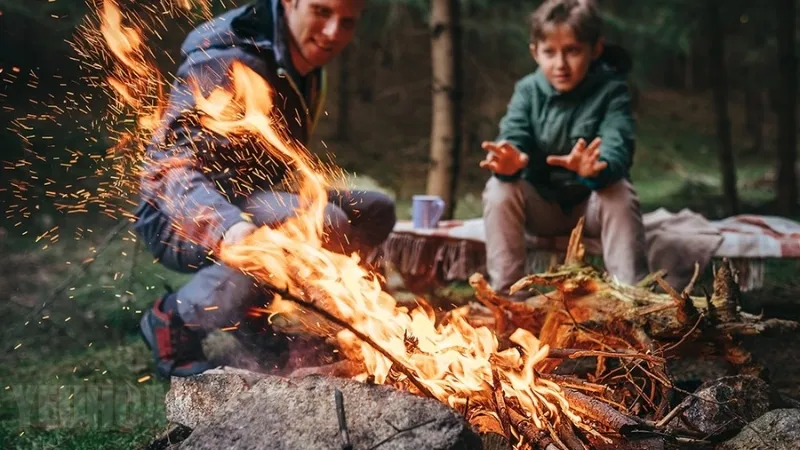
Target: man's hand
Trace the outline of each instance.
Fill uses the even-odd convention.
[[[522,152],[513,145],[507,141],[491,142],[482,142],[482,148],[488,152],[486,159],[480,162],[480,167],[490,169],[496,174],[508,176],[515,174],[528,165],[528,155]]]
[[[607,162],[599,161],[601,138],[596,138],[587,146],[585,139],[580,138],[569,154],[564,156],[548,156],[546,162],[551,165],[563,167],[572,171],[584,178],[591,178],[596,176],[604,169],[608,166]]]
[[[246,237],[259,228],[251,222],[241,221],[236,223],[227,230],[223,237],[221,245],[222,247],[236,244],[242,241]]]

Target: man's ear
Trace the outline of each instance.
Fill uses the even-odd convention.
[[[529,50],[532,57],[537,64],[538,66],[539,62],[537,58],[537,45],[534,43],[530,43],[529,46]]]
[[[601,36],[594,45],[593,49],[592,50],[592,59],[595,60],[599,58],[602,54],[604,49],[604,37]]]

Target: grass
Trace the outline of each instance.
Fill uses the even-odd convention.
[[[149,254],[134,243],[134,237],[125,231],[98,255],[96,247],[113,223],[90,217],[70,221],[71,226],[62,228],[59,242],[34,242],[32,238],[63,218],[52,212],[54,219],[27,225],[29,233],[23,237],[19,227],[8,224],[5,238],[0,239],[0,249],[4,254],[0,291],[10,293],[8,299],[0,302],[0,313],[5,318],[4,345],[13,350],[0,356],[0,448],[82,449],[142,447],[166,428],[163,398],[167,384],[147,377],[153,373],[151,356],[135,334],[141,313],[163,290],[164,283],[179,287],[188,277],[170,272],[153,263]],[[714,136],[671,116],[660,117],[658,105],[650,105],[648,115],[640,120],[636,161],[633,175],[645,212],[664,207],[673,210],[689,207],[712,217],[723,216],[720,185],[717,167]],[[760,182],[768,173],[771,165],[748,156],[744,148],[737,148],[739,183],[744,204],[753,205],[771,198],[772,192]],[[753,305],[767,305],[776,297],[796,296],[800,291],[793,279],[800,265],[796,261],[768,263],[769,285],[760,292],[747,294]],[[464,175],[456,216],[462,218],[481,215],[480,192],[485,175],[476,168],[476,154],[464,158]],[[90,269],[39,315],[31,316],[31,312],[87,255],[97,258]],[[450,297],[467,297],[471,291],[463,285],[453,285],[438,294]],[[402,194],[397,197],[399,217],[410,217],[410,195]],[[353,171],[369,174],[382,169],[353,158]],[[406,153],[398,154],[397,172],[407,171]],[[407,179],[408,183],[419,185],[419,179]]]
[[[4,364],[1,374],[3,392],[0,398],[0,449],[73,449],[130,448],[151,442],[166,426],[163,398],[168,385],[152,380],[149,355],[139,343],[129,338],[118,345],[105,344],[96,348],[70,351],[60,356],[14,365]]]

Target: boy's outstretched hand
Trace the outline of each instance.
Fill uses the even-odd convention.
[[[482,148],[488,152],[486,159],[480,162],[480,168],[487,168],[500,175],[510,176],[515,174],[528,165],[528,155],[522,152],[512,144],[506,141],[493,142],[489,141],[482,142]]]
[[[576,173],[580,176],[586,178],[596,177],[600,172],[608,166],[607,162],[599,161],[601,138],[596,138],[587,146],[586,141],[581,138],[572,149],[570,154],[562,156],[548,156],[546,162],[551,165],[563,167]]]

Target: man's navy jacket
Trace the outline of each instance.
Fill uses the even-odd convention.
[[[267,190],[283,180],[287,165],[272,156],[265,144],[252,139],[227,139],[200,126],[190,78],[206,97],[215,88],[230,88],[232,84],[230,74],[232,64],[238,61],[265,79],[273,90],[274,119],[282,121],[285,137],[306,145],[321,110],[324,97],[324,72],[321,68],[301,78],[291,66],[281,0],[258,0],[254,3],[227,12],[199,26],[190,33],[182,45],[183,60],[171,89],[169,103],[160,129],[156,131],[147,149],[141,188],[141,202],[137,210],[135,227],[157,259],[166,248],[164,242],[175,242],[171,233],[178,233],[206,251],[213,250],[229,227],[244,219],[239,204],[254,191]],[[193,261],[188,266],[204,265],[209,261]]]

